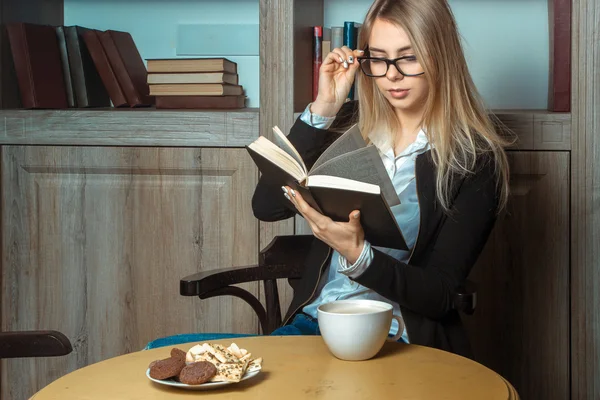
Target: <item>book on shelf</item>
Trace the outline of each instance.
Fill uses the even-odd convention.
[[[344,21],[343,38],[343,45],[353,50],[357,48],[358,30],[361,24],[351,21]],[[347,97],[351,100],[353,100],[355,96],[355,90],[356,86],[353,82],[353,84],[350,91]]]
[[[239,83],[237,74],[226,73],[222,72],[208,72],[204,73],[152,73],[148,74],[148,84],[185,84],[208,83],[222,83],[236,85]]]
[[[312,85],[312,98],[315,102],[318,93],[319,75],[319,71],[322,64],[323,58],[322,50],[323,36],[323,26],[313,26],[313,38],[312,42],[313,46],[313,61],[312,70],[313,74]]]
[[[10,51],[12,55],[23,107],[28,108],[57,109],[64,109],[69,107],[62,62],[57,31],[54,26],[25,23],[6,23],[7,33],[10,45]]]
[[[72,74],[71,70],[68,56],[68,52],[66,40],[66,34],[65,30],[63,26],[55,26],[58,41],[63,71],[63,75],[65,84],[65,90],[66,90],[68,106],[72,108],[76,106],[76,102],[73,85],[72,78]]]
[[[407,245],[390,207],[401,204],[397,194],[375,146],[366,144],[357,125],[354,125],[332,143],[308,170],[300,155],[284,134],[277,127],[273,128],[273,142],[262,136],[245,147],[266,181],[279,186],[287,185],[298,191],[307,202],[318,211],[336,221],[347,221],[351,212],[357,209],[361,212],[361,223],[365,233],[365,237],[372,245],[407,250]]]
[[[155,96],[161,95],[164,96],[176,96],[194,95],[199,96],[203,95],[210,96],[239,95],[243,95],[243,89],[241,85],[218,84],[162,84],[158,85],[150,85],[150,95]]]
[[[108,93],[114,107],[125,107],[129,106],[127,99],[121,87],[102,44],[100,40],[100,31],[90,29],[82,32],[84,40],[93,61],[101,78],[102,82]]]
[[[331,49],[340,48],[343,46],[343,38],[344,28],[340,26],[335,26],[337,27],[331,27]]]
[[[110,107],[111,104],[109,96],[83,38],[83,32],[89,31],[89,29],[81,26],[65,26],[64,28],[73,89],[75,97],[75,103],[78,108],[99,107]]]
[[[245,107],[245,101],[246,97],[242,95],[238,96],[191,96],[155,96],[157,110],[158,109],[240,109]]]
[[[172,72],[176,73],[195,72],[225,72],[233,74],[237,74],[237,64],[225,58],[180,58],[178,59],[147,59],[147,67],[148,73],[167,73]]]
[[[97,34],[115,75],[128,103],[132,107],[139,107],[148,106],[154,103],[153,99],[149,95],[149,90],[147,80],[147,72],[146,68],[133,39],[130,33],[120,31],[109,30],[102,32],[98,31]]]

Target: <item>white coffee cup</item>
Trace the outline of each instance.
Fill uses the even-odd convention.
[[[352,361],[365,360],[372,358],[379,352],[386,340],[393,341],[399,340],[404,330],[404,324],[401,318],[393,315],[393,306],[382,301],[357,299],[355,300],[339,300],[320,305],[317,310],[319,327],[322,337],[332,354],[339,359]],[[388,338],[389,332],[393,318],[398,321],[398,333],[392,338]]]

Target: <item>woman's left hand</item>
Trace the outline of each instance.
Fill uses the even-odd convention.
[[[330,218],[318,212],[307,203],[297,191],[293,191],[290,187],[284,186],[285,193],[286,197],[292,202],[298,211],[305,219],[309,224],[314,235],[338,252],[347,259],[350,264],[354,264],[358,259],[362,251],[364,244],[364,231],[360,222],[360,212],[357,210],[352,211],[349,216],[349,222],[335,222]]]

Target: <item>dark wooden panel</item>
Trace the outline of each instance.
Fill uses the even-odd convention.
[[[600,10],[600,0],[579,0],[573,2],[572,75],[572,155],[571,264],[572,268],[571,279],[571,368],[572,400],[600,399],[600,315],[599,311],[600,287],[600,89],[600,37],[599,32]]]
[[[478,286],[478,305],[474,316],[464,318],[477,360],[501,374],[515,386],[523,400],[563,400],[569,397],[569,152],[510,152],[511,174],[511,196],[507,210],[499,220],[471,276]]]

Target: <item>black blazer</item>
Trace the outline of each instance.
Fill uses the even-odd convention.
[[[471,358],[471,349],[458,312],[453,307],[453,295],[458,287],[463,285],[488,238],[496,219],[498,202],[497,180],[493,164],[486,155],[479,158],[475,174],[454,178],[451,192],[452,204],[451,213],[444,212],[436,197],[435,182],[436,170],[429,150],[416,158],[417,191],[420,208],[420,225],[417,240],[408,263],[401,262],[375,249],[373,263],[356,281],[400,305],[410,343],[442,349]],[[316,237],[306,260],[302,278],[289,280],[294,292],[292,303],[284,320],[284,325],[307,304],[317,296],[316,290],[331,257],[332,249]],[[276,221],[289,218],[296,214],[295,208],[283,195],[280,186],[274,186],[261,179],[256,188],[252,201],[254,216],[263,221]],[[331,131],[316,129],[297,119],[288,136],[310,169],[318,157],[339,134]],[[336,123],[352,114],[347,112],[347,106],[338,115]]]

